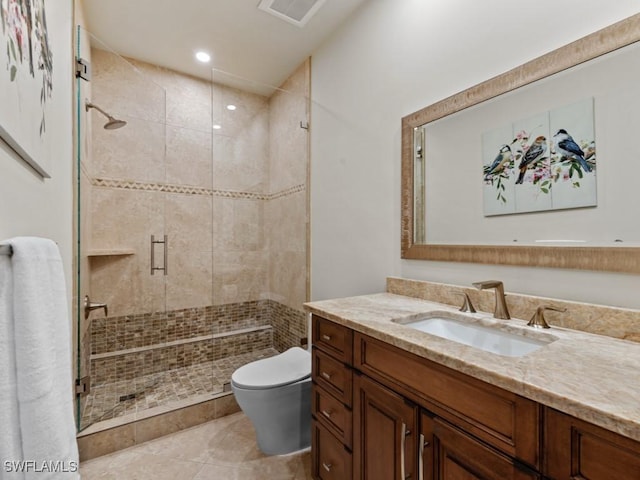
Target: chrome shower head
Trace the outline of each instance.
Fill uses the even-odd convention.
[[[85,103],[85,110],[88,111],[92,108],[94,108],[107,117],[108,121],[105,124],[103,128],[110,130],[118,129],[126,125],[127,123],[126,121],[117,119],[112,116],[106,112],[98,106],[92,103],[87,100]]]

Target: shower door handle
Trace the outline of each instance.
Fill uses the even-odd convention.
[[[166,235],[163,236],[163,240],[155,240],[155,236],[151,235],[150,251],[150,255],[151,275],[155,275],[155,271],[162,271],[165,276],[168,274],[168,236]],[[164,263],[162,267],[155,267],[155,244],[163,244],[164,251],[163,254],[163,259]]]

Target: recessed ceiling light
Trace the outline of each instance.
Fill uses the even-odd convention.
[[[203,51],[198,51],[195,55],[197,60],[203,63],[205,63],[209,62],[211,58],[209,54]]]
[[[234,109],[235,111],[237,107],[235,105],[231,104],[230,104],[226,106],[227,109],[233,111]]]
[[[218,130],[222,128],[221,125],[215,124],[212,128],[216,130]]]

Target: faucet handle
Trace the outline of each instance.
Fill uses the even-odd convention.
[[[477,312],[473,305],[470,298],[466,292],[462,291],[459,292],[454,292],[455,295],[463,296],[464,297],[462,306],[458,310],[462,312],[468,312],[473,313]]]
[[[527,324],[529,326],[536,328],[550,328],[544,317],[544,310],[550,310],[560,312],[565,312],[566,308],[559,307],[552,305],[542,305],[537,308],[535,313]]]

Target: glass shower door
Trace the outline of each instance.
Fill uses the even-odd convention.
[[[153,382],[158,369],[157,345],[166,342],[166,330],[154,329],[155,313],[166,311],[165,243],[152,243],[165,240],[165,199],[162,187],[165,177],[165,122],[166,94],[164,89],[150,80],[143,70],[114,52],[86,30],[77,28],[77,55],[91,64],[91,80],[77,79],[77,230],[78,244],[77,333],[78,378],[89,378],[89,393],[78,398],[78,424],[80,431],[95,422],[122,416],[135,417],[141,408],[150,402],[144,393]],[[85,295],[94,303],[106,304],[108,309],[98,309],[85,313]]]

